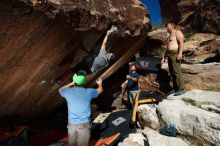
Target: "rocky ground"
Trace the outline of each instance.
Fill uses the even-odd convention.
[[[220,71],[219,55],[220,41],[219,36],[212,34],[194,33],[186,37],[185,45],[184,58],[182,64],[182,70],[185,83],[186,94],[176,97],[171,94],[164,100],[157,105],[153,105],[143,104],[138,107],[138,121],[139,129],[137,133],[128,135],[130,136],[118,145],[121,146],[178,146],[212,146],[220,146]],[[166,78],[169,76],[167,63],[162,65],[163,74],[161,75],[153,76],[149,74],[140,78],[140,86],[142,90],[149,91],[156,91],[161,90],[161,87],[167,87],[168,85],[172,86],[172,82],[166,81],[158,82],[158,77],[159,76]],[[168,124],[175,124],[176,127],[177,137],[171,137],[159,134],[160,129]],[[166,31],[163,29],[159,29],[149,33],[150,40],[160,40],[162,43],[166,37]],[[157,46],[155,48],[161,48],[164,46]],[[155,84],[155,80],[159,85],[159,86]]]
[[[204,146],[211,145],[219,146],[220,142],[220,114],[220,92],[207,91],[195,89],[189,91],[185,94],[176,98],[172,95],[169,96],[158,105],[154,106],[148,105],[141,105],[138,107],[139,117],[139,123],[143,129],[137,133],[129,135],[130,136],[118,145],[122,146],[135,145],[141,146],[145,146],[147,142],[151,146],[189,146],[196,146],[200,145]],[[177,137],[170,137],[162,135],[158,132],[165,124],[175,124],[177,132]]]

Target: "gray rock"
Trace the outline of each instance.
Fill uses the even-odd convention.
[[[129,134],[128,138],[124,139],[123,142],[119,143],[118,146],[145,146],[146,140],[146,138],[140,133],[135,133],[133,134]]]
[[[220,113],[220,108],[217,107],[213,105],[209,105],[203,104],[202,103],[201,108],[208,111],[213,111],[217,113]]]
[[[122,105],[122,98],[116,98],[113,102],[111,106],[112,107],[119,109]]]
[[[182,140],[178,138],[174,137],[170,137],[159,134],[159,132],[157,131],[155,131],[147,127],[146,127],[143,132],[144,135],[146,135],[149,145],[150,146],[187,146],[189,145]]]
[[[151,105],[144,104],[139,106],[138,107],[137,112],[138,110],[139,123],[142,128],[147,127],[153,128],[154,129],[158,129],[159,125],[159,121],[158,117],[156,113],[156,107]]]
[[[185,83],[185,89],[189,90],[196,89],[204,90],[209,91],[213,91],[220,92],[220,63],[218,63],[212,62],[214,63],[200,64],[181,64],[181,69],[183,74],[183,78]],[[168,64],[166,63],[162,65],[162,68],[168,71]]]
[[[129,139],[130,139],[135,143],[141,146],[145,146],[145,143],[146,139],[141,133],[138,133],[134,134],[129,134]]]
[[[217,113],[210,112],[197,107],[194,105],[199,105],[203,103],[214,104],[216,104],[212,102],[219,102],[218,98],[220,98],[220,96],[211,96],[212,94],[209,95],[207,91],[206,96],[201,96],[206,93],[202,91],[198,92],[198,90],[194,90],[176,98],[172,98],[172,100],[165,100],[159,104],[158,109],[158,110],[161,115],[161,117],[167,124],[172,123],[176,125],[177,131],[177,132],[187,136],[193,137],[199,141],[201,140],[216,145],[220,143],[220,115]],[[186,99],[191,99],[193,102],[194,100],[193,104],[188,101]],[[202,94],[199,99],[199,93],[203,93]],[[182,101],[186,100],[187,102]],[[218,93],[215,94],[218,95]],[[170,96],[169,99],[171,99]]]
[[[204,109],[204,110],[218,112],[219,114],[220,108],[220,92],[206,91],[195,89],[188,92],[185,92],[187,93],[180,96],[176,96],[178,97],[172,95],[168,96],[168,99],[180,99],[194,106]]]
[[[124,142],[121,142],[117,145],[120,146],[141,146],[137,144],[132,141],[131,139],[127,138],[122,141]]]

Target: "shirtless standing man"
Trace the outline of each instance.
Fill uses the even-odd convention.
[[[174,96],[178,96],[183,94],[185,93],[184,88],[184,82],[182,78],[181,66],[182,52],[183,54],[184,44],[184,37],[183,33],[179,30],[176,29],[176,25],[173,23],[170,22],[166,24],[167,31],[169,34],[169,36],[167,42],[167,49],[165,55],[168,59],[168,63],[169,71],[173,81]],[[162,61],[163,63],[165,60],[165,58],[163,58]]]

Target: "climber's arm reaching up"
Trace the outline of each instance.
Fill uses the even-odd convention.
[[[107,42],[110,35],[110,32],[108,30],[107,33],[103,41],[101,48],[102,48],[106,49],[107,45]]]

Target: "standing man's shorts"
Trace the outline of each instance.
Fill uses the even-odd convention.
[[[88,146],[90,137],[90,131],[91,127],[90,123],[87,123],[83,124],[70,124],[67,126],[68,130],[68,146]]]

